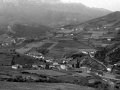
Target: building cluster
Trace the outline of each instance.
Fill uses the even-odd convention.
[[[38,69],[36,70],[43,69],[48,69],[51,70],[49,69],[54,70],[60,70],[58,71],[63,70],[67,70],[68,66],[64,64],[60,64],[56,62],[48,62],[50,63],[46,62],[41,62],[36,64],[30,65],[27,64],[23,65],[18,64],[12,65],[13,70],[14,69],[24,68],[33,69]],[[47,59],[46,61],[48,61]]]
[[[0,35],[0,46],[6,46],[11,45],[16,43],[16,40],[15,39],[11,37],[6,34],[2,34],[4,35]]]
[[[31,52],[24,54],[26,55],[40,60],[44,59],[44,57],[41,53],[35,52]]]
[[[55,33],[55,37],[61,37],[72,36],[77,34],[83,31],[83,29],[73,28],[75,29],[70,29],[60,28],[59,30],[54,32]]]
[[[85,31],[83,31],[75,37],[77,37],[77,39],[81,40],[82,38],[83,41],[88,43],[96,47],[107,47],[105,46],[109,45],[113,43],[110,41],[114,40],[114,39],[119,31],[120,29],[120,28],[115,28],[108,26],[96,27],[91,26],[87,27],[83,27],[83,30]]]

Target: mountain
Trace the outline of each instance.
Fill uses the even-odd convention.
[[[81,24],[81,25],[88,26],[107,26],[116,27],[120,27],[120,11],[116,11],[116,12],[111,13],[107,15],[94,19]]]
[[[92,19],[102,16],[106,15],[107,14],[112,12],[104,9],[92,8],[90,8],[80,3],[63,3],[59,0],[0,0],[0,28],[3,27],[5,27],[12,24],[18,23],[39,25],[43,25],[51,27],[58,27],[62,25],[73,24],[79,23]]]

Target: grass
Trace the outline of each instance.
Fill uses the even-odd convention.
[[[0,90],[95,90],[95,89],[87,87],[77,85],[71,84],[67,84],[63,83],[65,84],[57,83],[58,84],[54,83],[18,83],[14,82],[16,83],[12,82],[0,82]]]
[[[58,71],[48,70],[27,70],[24,72],[27,72],[33,74],[31,73],[35,74],[42,75],[55,76],[62,76],[67,74],[59,72]]]
[[[52,49],[49,51],[50,52],[46,54],[45,57],[57,58],[61,58],[63,56],[64,52],[64,50],[63,49],[55,50],[57,49]]]
[[[33,48],[36,48],[41,46],[45,43],[41,42],[36,42],[38,43],[32,43],[28,44],[25,46],[21,48],[17,49],[16,48],[16,52],[21,53],[21,54],[25,53]]]

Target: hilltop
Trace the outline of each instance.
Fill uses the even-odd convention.
[[[26,38],[27,37],[31,38],[36,37],[41,37],[46,36],[50,34],[50,30],[52,30],[52,28],[42,25],[34,25],[28,24],[16,23],[12,25],[7,26],[9,27],[1,28],[0,31],[0,36],[3,36],[4,34],[8,36],[10,36],[14,38],[25,37]],[[1,38],[2,40],[2,37]]]
[[[38,37],[45,36],[47,35],[47,31],[48,33],[52,28],[41,25],[34,25],[20,24],[14,24],[11,28],[12,32],[10,31],[8,31],[8,35],[10,35],[16,37],[35,37],[40,36]]]
[[[102,17],[101,17],[94,19],[91,20],[81,24],[81,25],[86,26],[91,26],[96,27],[94,26],[102,27],[100,26],[114,27],[119,27],[120,25],[120,12],[118,11],[111,13]]]

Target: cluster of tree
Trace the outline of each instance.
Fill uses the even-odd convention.
[[[18,55],[20,54],[13,56],[11,61],[11,65],[18,64],[23,65],[27,64],[31,65],[37,61],[36,59],[25,55]]]
[[[120,41],[120,29],[119,29],[116,35],[112,40],[113,41]],[[119,23],[120,23],[120,22],[119,21]]]
[[[33,78],[29,76],[30,77],[24,77],[20,75],[17,76],[9,78],[0,78],[0,81],[4,81],[13,82],[39,82],[52,83],[62,83],[62,81],[60,80],[58,80],[54,78],[49,78],[46,76],[40,76],[42,75],[39,76],[38,74],[39,78]]]
[[[89,86],[97,89],[98,90],[109,90],[110,87],[109,86],[107,83],[104,83],[100,81],[97,81],[95,82],[87,85]]]
[[[115,88],[114,86],[115,90],[120,90],[120,81],[117,81],[115,84]]]
[[[82,53],[69,53],[67,54],[66,54],[62,57],[67,58],[71,58],[75,59],[79,57],[80,58],[86,55]]]
[[[106,57],[107,52],[108,54],[108,50],[105,48],[101,49],[101,50],[96,52],[95,57],[95,58],[104,63],[106,63],[105,59]]]
[[[2,78],[0,81],[4,81],[15,82],[38,82],[40,80],[38,79],[33,79],[32,77],[28,77],[26,78],[20,75],[18,76],[17,76],[10,78]]]
[[[114,64],[118,62],[119,60],[120,62],[120,48],[117,49],[117,51],[116,49],[114,53],[110,53],[109,56],[109,60],[110,64]]]
[[[32,39],[28,39],[23,42],[25,43],[30,43],[36,40]]]
[[[108,46],[104,48],[99,51],[96,52],[95,57],[97,59],[105,64],[113,64],[117,63],[120,59],[120,53],[119,55],[120,51],[120,48],[119,47],[120,43],[118,43],[120,42],[116,43],[112,45]],[[117,47],[118,47],[118,48],[117,49]]]

